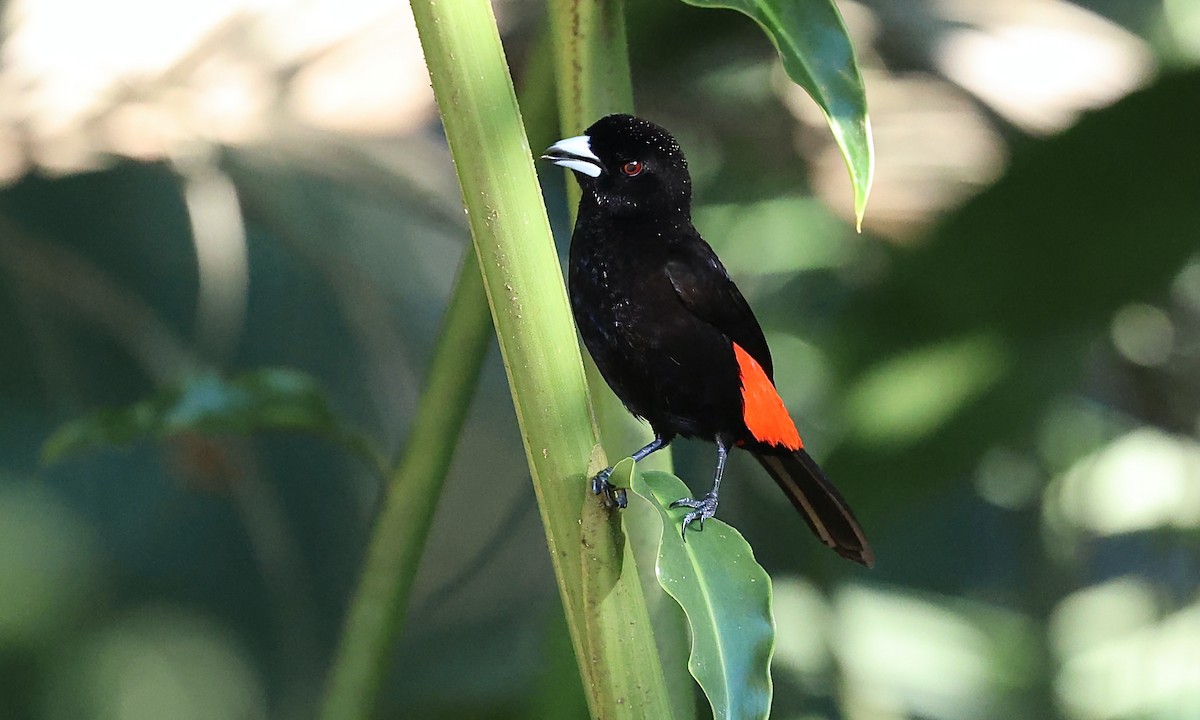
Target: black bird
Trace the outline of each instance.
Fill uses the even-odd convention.
[[[757,319],[716,255],[691,222],[691,181],[686,161],[676,140],[662,127],[637,117],[620,114],[603,117],[582,135],[558,141],[541,158],[572,170],[583,191],[570,248],[568,283],[574,317],[584,342],[604,378],[631,413],[649,422],[656,439],[631,456],[639,461],[678,437],[699,437],[716,443],[717,463],[711,491],[699,500],[683,498],[672,505],[690,508],[682,528],[715,515],[726,456],[733,446],[748,450],[772,476],[820,540],[842,556],[871,567],[874,554],[847,503],[805,450],[796,428],[774,386],[772,357]],[[593,490],[611,499],[610,467],[593,478]]]

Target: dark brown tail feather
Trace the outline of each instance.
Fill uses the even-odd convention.
[[[790,454],[779,455],[752,453],[760,463],[775,480],[817,537],[841,556],[871,568],[874,562],[874,555],[864,534],[850,507],[807,452],[802,449]]]

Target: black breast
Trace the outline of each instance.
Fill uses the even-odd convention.
[[[635,259],[606,243],[593,243],[578,234],[573,238],[568,279],[573,313],[583,341],[607,383],[632,413],[646,419],[659,434],[712,437],[719,432],[732,432],[741,426],[740,379],[728,337],[687,311],[664,271],[666,256],[643,246]]]

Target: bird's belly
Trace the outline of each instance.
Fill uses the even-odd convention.
[[[735,432],[741,421],[740,378],[729,341],[713,328],[680,311],[675,304],[636,302],[608,291],[581,302],[573,302],[576,318],[584,343],[606,381],[631,412],[646,419],[657,432],[689,436],[711,437],[718,433]]]

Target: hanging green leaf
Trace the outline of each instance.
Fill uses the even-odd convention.
[[[872,182],[874,162],[873,144],[863,81],[858,69],[851,41],[836,5],[832,0],[683,0],[690,5],[733,9],[751,17],[764,29],[776,47],[785,70],[791,79],[805,89],[823,111],[847,164],[854,190],[856,219],[861,227]]]
[[[674,500],[691,495],[685,484],[675,476],[661,471],[638,472],[631,459],[620,462],[612,474],[615,485],[628,487],[658,511],[663,527],[656,570],[659,583],[684,609],[692,634],[692,651],[687,665],[711,704],[714,718],[721,720],[744,720],[768,717],[772,694],[770,664],[774,646],[775,629],[771,608],[771,584],[769,576],[755,560],[749,544],[734,528],[715,518],[704,521],[703,530],[688,529],[686,543],[680,533],[682,510],[669,507]]]

